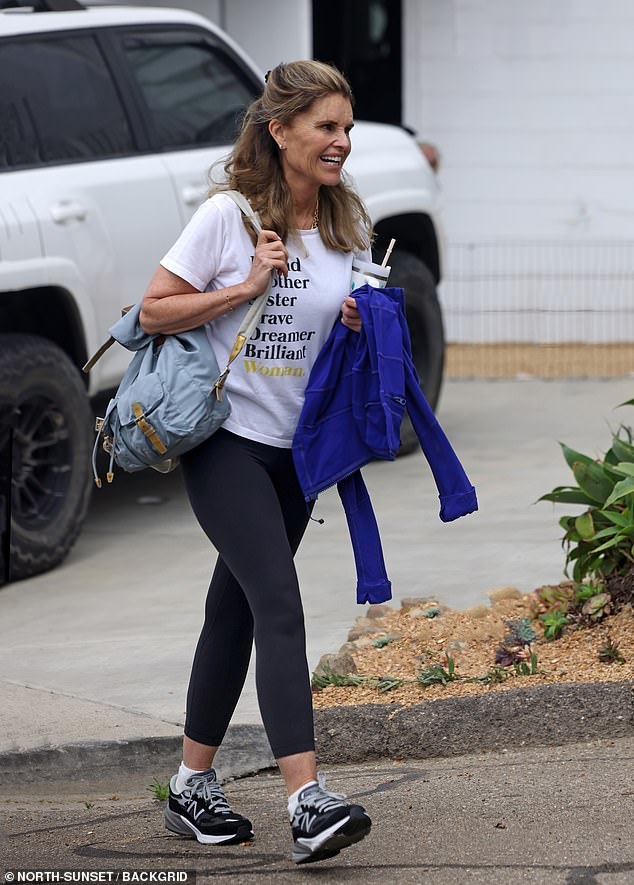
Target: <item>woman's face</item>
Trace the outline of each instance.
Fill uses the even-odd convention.
[[[334,93],[315,101],[306,111],[296,115],[288,125],[275,120],[269,126],[270,132],[281,147],[280,156],[285,178],[291,190],[305,191],[310,188],[318,189],[321,185],[332,186],[339,184],[343,165],[351,150],[350,133],[353,126],[353,115],[350,101],[341,94]]]

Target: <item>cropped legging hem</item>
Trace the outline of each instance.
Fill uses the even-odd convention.
[[[219,554],[206,599],[204,622],[194,657],[187,698],[185,736],[207,746],[221,745],[244,684],[254,643],[256,652],[255,670],[258,704],[274,758],[314,750],[312,695],[306,653],[303,609],[293,557],[305,530],[310,515],[295,473],[291,450],[269,446],[243,438],[222,429],[181,459],[186,489],[197,519]]]

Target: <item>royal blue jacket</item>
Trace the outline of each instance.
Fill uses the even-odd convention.
[[[403,290],[396,288],[374,289],[368,285],[355,290],[354,295],[362,320],[361,333],[352,332],[338,321],[318,356],[310,375],[292,449],[297,475],[306,500],[314,501],[320,492],[336,484],[344,507],[352,542],[357,572],[357,601],[361,604],[382,602],[391,598],[391,585],[386,573],[378,527],[359,468],[376,459],[394,460],[400,444],[400,426],[406,408],[433,475],[440,497],[440,519],[447,522],[478,509],[475,491],[420,388],[412,357],[409,333],[405,318]]]

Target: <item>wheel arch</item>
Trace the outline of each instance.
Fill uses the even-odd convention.
[[[87,348],[80,314],[75,301],[66,289],[56,286],[43,286],[20,290],[0,292],[0,332],[5,333],[18,333],[38,335],[55,343],[65,352],[76,367],[80,369],[87,359]]]
[[[425,213],[407,213],[383,218],[375,224],[375,239],[373,250],[376,256],[381,260],[392,238],[396,239],[396,247],[403,251],[409,252],[421,260],[427,267],[431,273],[436,284],[440,282],[442,272],[439,243],[435,225],[431,216]]]

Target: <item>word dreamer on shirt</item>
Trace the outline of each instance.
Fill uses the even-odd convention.
[[[315,330],[299,329],[295,328],[295,311],[299,296],[277,291],[269,295],[266,302],[266,309],[274,308],[269,312],[265,311],[244,350],[244,365],[247,373],[279,378],[303,377],[305,373],[304,367],[296,364],[307,359],[307,343],[311,341],[316,334]],[[287,278],[280,274],[273,276],[273,287],[279,289],[308,289],[310,281],[308,278],[297,278],[297,274],[302,270],[300,258],[296,257],[288,263],[289,273]],[[292,361],[296,365],[270,365],[272,361]]]

